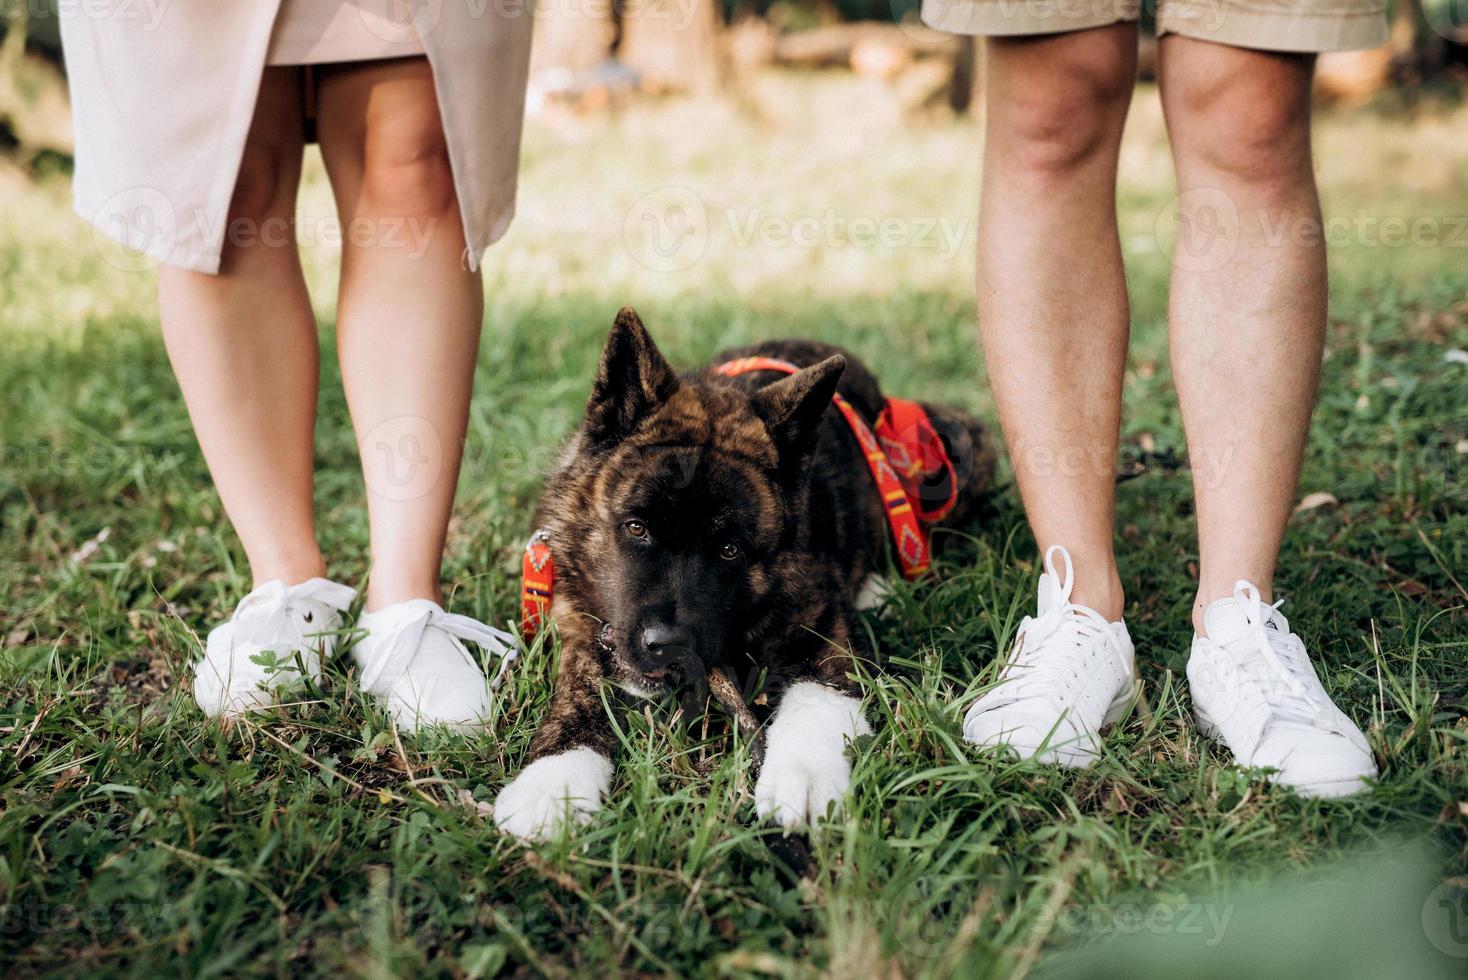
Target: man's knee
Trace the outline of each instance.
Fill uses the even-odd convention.
[[[1136,62],[1134,49],[1097,46],[1035,66],[994,94],[990,103],[988,139],[997,159],[1017,174],[1041,177],[1052,175],[1066,176],[1092,160],[1101,149],[1117,145],[1135,84]]]
[[[452,171],[445,141],[437,127],[432,131],[370,138],[364,163],[363,186],[364,197],[378,214],[407,218],[433,218],[453,212],[457,205]]]
[[[1187,81],[1170,94],[1170,127],[1179,160],[1203,166],[1223,177],[1244,183],[1265,186],[1292,183],[1308,165],[1310,145],[1310,87],[1308,68],[1301,72],[1261,72],[1252,77],[1218,77]]]

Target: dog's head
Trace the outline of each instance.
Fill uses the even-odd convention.
[[[586,576],[607,623],[602,635],[623,685],[653,694],[675,682],[729,662],[733,645],[752,628],[781,589],[802,572],[788,548],[801,520],[798,500],[806,481],[821,421],[846,364],[838,355],[751,393],[708,375],[680,378],[666,362],[634,311],[620,311],[605,347],[576,452],[588,512],[576,522],[586,531],[579,545]]]

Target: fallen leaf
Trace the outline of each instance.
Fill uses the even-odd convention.
[[[458,799],[461,804],[479,817],[487,819],[493,817],[493,804],[489,801],[476,800],[470,790],[462,788],[458,791]]]
[[[110,536],[111,530],[110,526],[102,529],[94,536],[85,542],[70,555],[70,562],[77,564],[83,563],[96,554],[102,544],[106,542]]]
[[[1335,505],[1340,502],[1332,493],[1325,491],[1317,491],[1306,495],[1299,503],[1294,510],[1296,514],[1313,510],[1325,506]]]
[[[64,788],[70,783],[82,774],[81,766],[73,765],[62,772],[60,776],[53,784],[52,791],[56,792]]]

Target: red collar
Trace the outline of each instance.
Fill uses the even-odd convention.
[[[914,579],[924,574],[930,566],[929,542],[924,525],[931,525],[945,517],[957,501],[958,485],[952,464],[923,406],[914,401],[889,397],[874,431],[839,392],[832,399],[861,446],[870,473],[882,499],[899,565],[905,578]],[[552,600],[555,573],[548,532],[540,528],[528,541],[522,563],[522,632],[527,640],[534,637]],[[754,371],[770,370],[792,375],[800,369],[791,362],[770,357],[754,356],[728,361],[713,368],[716,373],[730,377]],[[941,468],[947,469],[948,497],[937,509],[922,509],[920,486]]]

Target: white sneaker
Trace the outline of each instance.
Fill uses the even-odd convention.
[[[1306,796],[1340,797],[1369,789],[1364,780],[1378,775],[1370,747],[1361,731],[1330,699],[1314,671],[1303,643],[1277,609],[1283,600],[1270,605],[1262,602],[1258,588],[1239,580],[1232,597],[1211,602],[1204,614],[1206,637],[1194,635],[1187,670],[1196,720],[1202,734],[1221,739],[1242,766],[1275,769],[1272,779]]]
[[[289,586],[279,580],[265,583],[242,599],[229,619],[209,632],[204,657],[195,665],[193,687],[196,702],[207,715],[234,715],[266,707],[274,703],[277,692],[299,686],[306,679],[319,684],[322,661],[333,653],[343,616],[356,596],[354,589],[320,577]]]
[[[1019,628],[1013,650],[997,684],[972,704],[964,719],[964,739],[979,746],[1007,745],[1023,757],[1070,767],[1086,767],[1099,755],[1100,731],[1120,718],[1132,700],[1135,683],[1134,647],[1123,622],[1110,623],[1094,609],[1069,602],[1074,582],[1073,562],[1065,548],[1057,545],[1047,550],[1039,583],[1037,617],[1025,617]],[[1058,553],[1063,562],[1063,576],[1057,573],[1053,560]]]
[[[478,729],[489,714],[490,692],[497,687],[510,663],[518,656],[514,635],[488,626],[468,616],[451,614],[429,599],[413,599],[360,617],[358,624],[367,634],[353,646],[352,657],[361,670],[360,683],[362,689],[383,699],[400,728],[408,731],[439,724],[465,733]],[[474,643],[500,659],[500,666],[493,680],[487,680],[478,660],[464,644]]]

